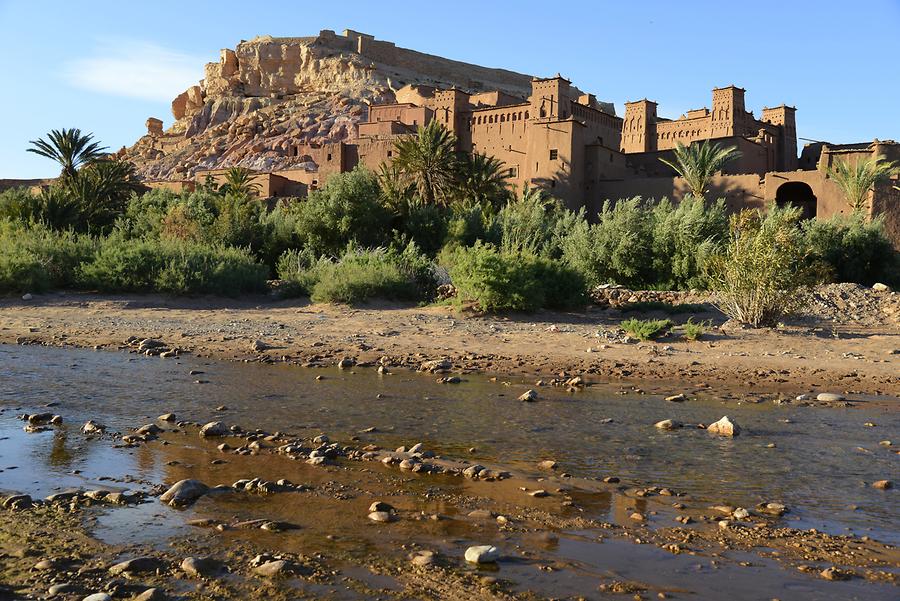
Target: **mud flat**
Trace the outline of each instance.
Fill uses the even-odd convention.
[[[0,345],[0,490],[5,506],[0,513],[0,597],[80,599],[210,599],[380,598],[385,599],[683,598],[688,599],[896,599],[900,535],[895,488],[882,482],[896,472],[899,415],[894,398],[856,394],[839,403],[754,402],[727,388],[688,393],[676,401],[622,383],[540,387],[524,376],[494,379],[453,368],[438,374],[395,366],[300,369],[286,364],[236,364],[183,355],[165,359],[133,353]],[[737,437],[714,436],[704,428],[725,415],[741,429]],[[654,427],[665,418],[683,425],[671,430]],[[537,392],[532,402],[517,400],[528,388]],[[480,554],[485,564],[465,560]]]

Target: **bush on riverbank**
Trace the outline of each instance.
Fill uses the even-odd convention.
[[[575,270],[559,262],[524,252],[505,252],[492,245],[479,242],[471,247],[460,247],[442,255],[441,259],[447,266],[460,302],[474,302],[482,311],[517,310],[531,311],[542,308],[565,309],[584,305],[586,290],[584,278]]]
[[[285,296],[309,295],[314,302],[346,303],[350,304],[362,302],[375,298],[412,301],[429,300],[433,295],[436,285],[433,263],[419,252],[415,244],[411,243],[400,253],[394,249],[362,249],[349,246],[337,260],[326,257],[315,258],[314,254],[307,251],[288,250],[280,259],[278,265],[278,274],[283,283],[281,292]]]
[[[249,251],[233,247],[211,245],[194,242],[146,239],[130,240],[115,235],[102,240],[93,259],[80,265],[81,279],[84,286],[110,292],[128,291],[139,292],[155,291],[183,294],[207,293],[225,295],[265,291],[268,273],[266,267],[256,262]]]
[[[80,285],[79,266],[92,258],[96,242],[88,236],[67,232],[55,232],[40,224],[27,226],[7,221],[0,221],[0,292],[43,292],[55,288],[74,288]]]

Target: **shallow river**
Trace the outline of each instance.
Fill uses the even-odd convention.
[[[508,386],[477,376],[466,376],[460,385],[440,385],[432,377],[400,370],[389,376],[378,376],[372,368],[350,371],[212,362],[189,357],[165,360],[111,352],[0,345],[0,491],[25,491],[38,496],[71,487],[90,488],[102,475],[127,473],[150,482],[172,481],[163,459],[144,452],[123,453],[107,444],[93,444],[77,433],[77,426],[92,418],[120,431],[151,421],[161,413],[174,412],[181,419],[209,421],[221,404],[229,408],[220,418],[245,427],[302,434],[325,433],[341,440],[372,426],[379,431],[366,439],[388,447],[419,442],[444,456],[473,458],[536,473],[536,461],[552,458],[573,475],[589,477],[618,476],[625,482],[671,487],[712,503],[723,502],[749,507],[763,501],[780,501],[791,507],[787,524],[841,533],[867,534],[885,542],[900,543],[900,514],[895,491],[874,490],[868,483],[897,476],[898,456],[878,441],[900,442],[900,414],[896,401],[860,402],[853,408],[806,408],[789,405],[724,403],[713,398],[671,404],[654,395],[619,394],[620,386],[592,386],[577,394],[541,387],[539,402],[521,403],[515,399],[529,384],[515,381]],[[589,546],[574,534],[553,543],[556,552],[588,566],[640,562],[638,555],[659,552],[623,542]],[[726,414],[744,428],[743,434],[735,439],[717,439],[691,427],[672,432],[657,431],[652,424],[667,417],[687,423],[709,423]],[[15,414],[43,411],[48,403],[59,403],[51,410],[64,416],[69,430],[24,435]],[[656,558],[660,570],[697,577],[681,559],[664,553]],[[112,543],[128,540],[126,525],[111,517],[98,526]],[[154,520],[149,533],[165,534],[178,526],[165,520]],[[754,579],[752,572],[738,578]]]

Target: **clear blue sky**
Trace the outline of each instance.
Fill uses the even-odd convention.
[[[0,0],[0,74],[4,89],[0,96],[0,179],[56,176],[56,167],[47,160],[24,151],[29,142],[53,128],[77,127],[90,132],[112,149],[131,144],[143,133],[147,116],[158,116],[171,125],[170,100],[203,75],[203,63],[218,60],[218,50],[257,35],[312,36],[322,29],[357,29],[409,48],[470,62],[544,76],[561,72],[582,89],[614,103],[620,115],[625,101],[646,97],[659,102],[659,115],[675,118],[688,109],[709,106],[712,87],[733,84],[746,88],[747,108],[759,115],[763,106],[784,103],[797,106],[798,136],[837,143],[900,138],[900,0],[758,0],[749,2],[672,0],[531,2],[450,2],[444,9],[433,3],[354,1],[327,2],[171,1],[135,2]]]

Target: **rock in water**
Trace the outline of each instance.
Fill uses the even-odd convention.
[[[228,434],[228,428],[221,422],[211,422],[206,424],[200,429],[200,437],[213,437],[224,436]]]
[[[731,421],[728,416],[724,416],[719,420],[711,424],[707,427],[707,431],[711,434],[728,437],[738,436],[742,430],[737,423]]]
[[[816,400],[823,402],[840,402],[846,400],[845,396],[835,393],[829,393],[821,393],[817,395]]]
[[[680,421],[670,419],[666,419],[658,422],[654,425],[656,428],[664,430],[672,430],[677,429],[683,427]]]
[[[881,480],[873,482],[872,486],[877,489],[886,490],[892,488],[893,484],[890,480]]]
[[[106,430],[107,427],[92,420],[88,420],[82,427],[82,432],[86,434],[103,434]]]
[[[538,399],[538,395],[532,388],[518,397],[518,401],[529,402],[534,401]]]
[[[489,563],[495,563],[499,558],[499,552],[496,547],[489,545],[479,545],[467,548],[465,552],[465,559],[467,562],[480,564]]]
[[[160,496],[160,500],[174,507],[180,507],[190,505],[199,498],[209,492],[209,487],[200,481],[191,479],[185,479],[176,483]]]

